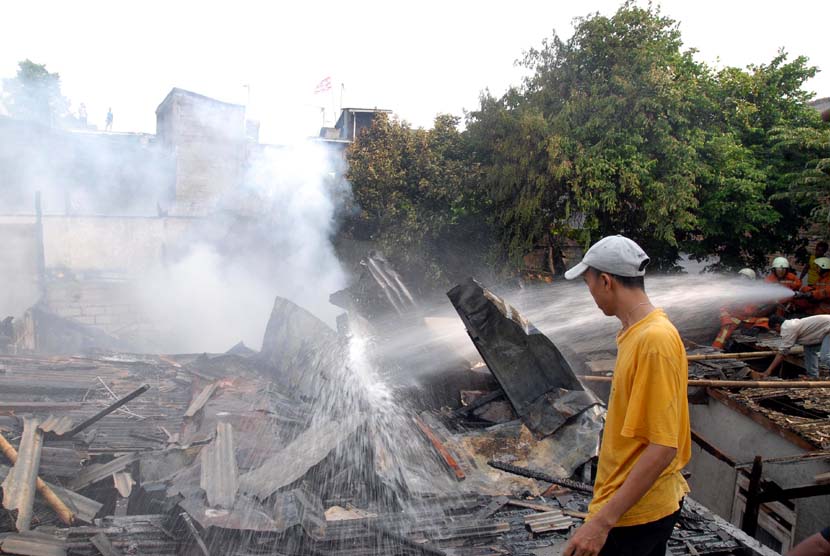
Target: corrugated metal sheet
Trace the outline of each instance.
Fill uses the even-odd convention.
[[[67,487],[72,490],[78,490],[95,483],[123,470],[140,458],[140,454],[135,452],[115,459],[107,463],[90,465],[80,474],[73,480],[68,483]]]
[[[48,482],[46,483],[63,503],[75,513],[75,518],[79,521],[89,523],[94,519],[103,506],[101,503],[81,495]],[[5,479],[11,469],[4,465],[0,465],[0,479]]]
[[[102,518],[95,526],[74,527],[67,530],[67,537],[66,546],[71,555],[96,555],[100,552],[92,543],[92,538],[100,534],[106,535],[113,546],[124,553],[146,556],[174,556],[179,554],[176,539],[171,537],[166,531],[167,526],[167,515],[137,515],[118,517],[110,516]]]
[[[560,509],[547,512],[532,514],[525,517],[524,522],[530,529],[533,533],[539,533],[549,531],[556,531],[569,529],[573,523],[573,519],[565,515]]]
[[[200,486],[205,491],[209,505],[213,507],[231,508],[235,500],[239,484],[239,477],[233,438],[233,430],[230,423],[218,422],[216,429],[216,434],[213,441],[201,451],[201,469]]]
[[[150,383],[152,390],[129,403],[130,409],[144,419],[122,412],[111,414],[80,434],[89,441],[89,453],[112,453],[163,448],[167,439],[159,427],[172,431],[179,431],[184,421],[183,414],[191,400],[191,390],[185,386],[189,379],[176,369],[150,361],[128,361],[89,359],[70,357],[56,358],[8,356],[0,355],[0,364],[6,367],[6,374],[0,374],[0,414],[4,407],[20,408],[44,418],[51,413],[69,418],[75,423],[80,423],[112,403],[112,396],[102,385],[102,381],[115,392],[131,392],[143,383]],[[50,402],[32,402],[37,396],[48,396]]]
[[[25,418],[23,433],[18,451],[17,461],[3,482],[3,505],[6,509],[18,511],[16,526],[19,531],[24,531],[29,529],[31,523],[37,477],[43,440],[43,434],[38,427],[39,422],[37,418]]]
[[[0,553],[30,556],[66,556],[65,542],[52,535],[31,531],[24,531],[19,533],[13,533],[0,536]]]
[[[58,435],[62,435],[72,429],[73,423],[72,419],[69,416],[65,415],[58,417],[51,414],[40,425],[40,429],[44,432],[52,432]]]
[[[116,548],[114,547],[112,543],[106,535],[102,533],[99,533],[91,537],[90,541],[101,554],[103,556],[121,556],[122,553]]]
[[[331,421],[325,420],[317,423],[302,433],[280,452],[269,458],[258,468],[248,472],[240,477],[240,490],[262,498],[269,496],[279,489],[292,483],[305,475],[309,469],[325,458],[336,446],[347,439],[365,420],[364,416],[357,415],[340,421]]]

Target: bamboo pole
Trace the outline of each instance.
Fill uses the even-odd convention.
[[[791,381],[787,380],[773,381],[741,380],[693,379],[688,379],[688,386],[723,388],[764,388],[801,389],[830,388],[830,381],[803,381],[797,380]],[[582,381],[586,382],[607,383],[612,381],[613,377],[609,376],[598,376],[584,375],[579,377]]]
[[[62,522],[68,525],[72,525],[75,518],[74,514],[42,479],[38,476],[36,479],[36,489],[48,504],[56,513]],[[0,449],[12,464],[16,464],[18,457],[18,452],[7,440],[4,436],[0,434]]]
[[[770,357],[774,357],[778,352],[773,351],[768,351],[743,352],[735,353],[722,353],[700,354],[691,354],[687,356],[688,361],[724,360],[729,359],[743,360],[750,359],[754,359]],[[792,349],[790,353],[798,353],[798,351]]]

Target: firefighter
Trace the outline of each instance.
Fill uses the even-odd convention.
[[[803,286],[797,296],[797,300],[798,306],[810,315],[826,314],[830,314],[830,258],[825,257],[815,258],[815,264],[819,270],[819,274],[815,283],[811,285]]]
[[[776,283],[786,287],[794,291],[799,291],[802,285],[801,281],[792,270],[788,260],[784,257],[778,257],[774,259],[772,266],[772,272],[766,277],[765,282],[772,283]]]
[[[798,292],[802,288],[802,283],[791,267],[788,260],[784,257],[776,257],[773,262],[771,273],[766,277],[765,282],[772,284],[778,284],[786,287],[794,292]],[[780,300],[773,306],[767,306],[766,309],[761,311],[765,314],[769,314],[774,313],[783,317],[787,314],[792,312],[795,308],[791,297],[787,297]]]
[[[711,345],[718,349],[724,349],[728,340],[737,328],[741,327],[746,329],[757,328],[768,329],[768,319],[765,317],[759,317],[760,307],[754,304],[749,304],[741,306],[736,305],[720,308],[720,321],[721,327],[715,339]],[[756,272],[749,268],[743,268],[737,274],[748,280],[754,281],[757,276]]]

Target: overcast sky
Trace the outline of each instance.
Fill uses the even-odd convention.
[[[344,106],[388,108],[414,125],[429,126],[437,112],[458,113],[475,107],[480,91],[487,87],[498,95],[521,78],[513,60],[556,30],[560,36],[570,37],[573,18],[597,11],[611,15],[621,2],[605,0],[566,0],[490,2],[420,0],[416,2],[254,2],[236,1],[46,2],[4,2],[0,24],[0,77],[14,76],[18,60],[29,58],[61,74],[64,94],[71,100],[74,112],[82,101],[87,106],[90,123],[103,127],[106,110],[112,106],[115,131],[155,132],[155,109],[172,87],[180,87],[229,102],[246,104],[250,90],[249,113],[262,121],[262,141],[281,142],[318,133],[325,107],[328,124],[339,105],[342,82]],[[661,3],[663,13],[680,21],[685,46],[698,48],[700,59],[714,64],[743,66],[769,62],[781,46],[794,56],[804,54],[823,71],[806,85],[821,97],[830,95],[830,0],[797,1],[666,0]],[[329,75],[332,79],[332,92],[314,95],[316,84]]]

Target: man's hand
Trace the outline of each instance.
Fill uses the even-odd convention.
[[[602,524],[595,518],[585,523],[579,528],[575,532],[564,549],[563,556],[597,556],[605,544],[611,527]]]

